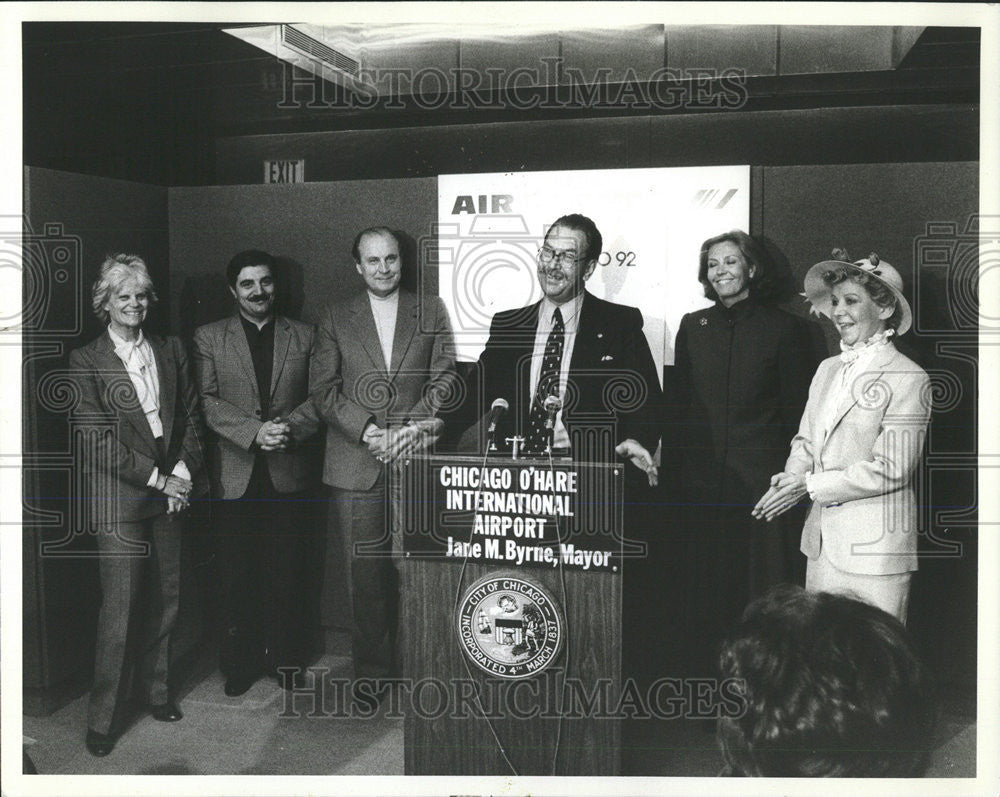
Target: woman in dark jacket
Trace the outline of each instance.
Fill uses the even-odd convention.
[[[709,238],[701,247],[698,277],[714,306],[684,315],[675,342],[675,365],[667,372],[667,424],[664,435],[663,466],[677,466],[684,572],[688,581],[685,597],[689,637],[696,664],[707,667],[714,658],[714,647],[750,600],[777,583],[801,579],[793,569],[798,563],[795,520],[771,527],[754,522],[750,512],[774,471],[784,463],[788,449],[788,436],[796,430],[812,378],[821,356],[819,339],[807,321],[775,306],[790,293],[790,273],[781,277],[762,245],[740,230]]]

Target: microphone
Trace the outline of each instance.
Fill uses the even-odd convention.
[[[546,432],[549,437],[553,434],[556,414],[562,409],[562,401],[560,397],[556,395],[550,395],[543,401],[543,409],[547,412],[547,417],[545,426]]]
[[[501,397],[497,397],[493,402],[487,418],[488,419],[487,440],[490,450],[496,450],[494,438],[497,424],[500,419],[509,409],[509,404],[507,400]]]

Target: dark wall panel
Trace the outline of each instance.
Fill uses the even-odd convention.
[[[955,307],[954,273],[930,266],[926,250],[930,232],[946,224],[963,231],[978,208],[978,163],[913,163],[763,168],[761,190],[761,234],[772,240],[789,260],[799,285],[810,265],[828,257],[833,246],[845,247],[852,257],[861,258],[873,251],[899,269],[916,314],[915,330],[904,337],[902,345],[919,354],[925,367],[933,362],[937,342],[964,332],[948,309]],[[831,324],[825,327],[831,347],[836,347],[837,335]],[[976,438],[966,429],[965,447],[973,446]],[[965,327],[965,335],[974,335],[975,327]],[[966,279],[975,275],[966,271]]]
[[[410,239],[404,242],[404,284],[416,289],[420,239],[431,234],[437,217],[436,179],[396,179],[312,184],[169,189],[169,206],[171,267],[174,303],[173,328],[187,335],[195,326],[222,317],[233,309],[224,278],[224,268],[235,252],[251,248],[265,249],[280,259],[287,280],[284,310],[290,315],[315,323],[328,300],[363,288],[349,251],[356,232],[373,225],[384,225],[403,231]],[[429,269],[426,289],[436,294],[438,283]]]
[[[928,161],[970,161],[979,158],[979,114],[976,106],[955,104],[946,106],[880,106],[845,108],[821,108],[655,117],[650,120],[650,165],[707,165],[737,163],[766,166],[828,164],[887,163],[905,164]]]
[[[444,173],[738,164],[769,165],[943,161],[969,161],[978,158],[978,110],[974,105],[890,106],[687,114],[437,126],[433,128],[397,128],[219,138],[216,142],[217,182],[224,184],[262,184],[264,159],[305,158],[307,181],[438,175]]]
[[[89,292],[105,254],[113,252],[138,253],[146,262],[161,299],[160,307],[151,315],[148,323],[155,323],[160,331],[166,331],[170,274],[168,264],[167,207],[167,190],[160,186],[31,167],[25,170],[25,210],[34,238],[46,245],[57,238],[58,232],[46,233],[45,225],[59,225],[64,235],[78,237],[81,246],[68,282],[51,285],[53,302],[49,314],[64,321],[71,312],[83,322],[81,340],[88,341],[102,328],[90,310]],[[74,303],[59,304],[78,283],[86,300],[81,308]],[[64,336],[62,340],[68,345],[78,345],[74,338]]]
[[[968,219],[978,211],[978,162],[961,162],[777,167],[764,169],[761,202],[763,212],[761,233],[780,245],[801,278],[809,266],[829,255],[831,247],[840,245],[859,258],[875,251],[899,269],[908,287],[913,285],[919,258],[920,242],[926,238],[929,224],[945,222],[964,228]],[[922,277],[923,282],[931,277],[930,272]]]
[[[647,145],[647,125],[637,118],[532,122],[379,129],[223,138],[216,141],[217,181],[223,184],[254,184],[263,182],[263,159],[306,158],[306,181],[322,181],[367,178],[428,176],[449,173],[596,168],[620,168],[641,166]]]

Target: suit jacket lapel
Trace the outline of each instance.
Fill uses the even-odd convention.
[[[577,325],[576,334],[569,372],[572,374],[586,367],[587,357],[591,355],[593,348],[590,337],[598,324],[595,304],[591,299],[589,292],[584,291]]]
[[[177,380],[176,363],[173,357],[167,357],[166,340],[159,338],[148,338],[153,351],[156,364],[159,387],[160,409],[159,413],[163,429],[164,447],[169,449],[172,432],[172,426],[174,417]]]
[[[252,389],[259,400],[256,376],[253,367],[252,358],[240,317],[238,315],[231,318],[226,328],[226,346],[231,357],[238,362],[243,370]]]
[[[395,327],[391,354],[390,379],[394,378],[399,369],[412,341],[417,325],[418,302],[416,296],[401,290],[399,294]]]
[[[857,403],[853,388],[853,386],[846,395],[842,397],[836,409],[834,417],[829,426],[826,439],[829,439],[833,432],[853,406]]]
[[[358,339],[374,365],[383,371],[387,371],[389,365],[385,362],[378,336],[370,303],[366,292],[362,292],[356,296],[349,306],[352,323],[358,331]]]
[[[531,368],[540,310],[542,304],[541,300],[518,311],[511,320],[511,324],[505,331],[511,335],[511,340],[507,343],[513,356],[511,373],[519,394],[515,400],[515,434],[525,434],[534,397],[531,387]]]
[[[833,429],[826,429],[826,418],[827,406],[825,400],[819,400],[815,406],[810,408],[812,428],[814,436],[822,435],[822,437],[814,440],[814,462],[818,464],[820,460],[820,456]],[[839,376],[841,368],[840,364],[833,364],[826,375],[823,388],[820,392],[820,396],[828,396]],[[842,402],[842,406],[837,409],[837,423],[851,404]]]
[[[155,456],[157,452],[155,441],[147,419],[140,405],[129,375],[122,362],[115,352],[113,344],[107,331],[101,336],[96,358],[99,374],[108,387],[108,393],[117,398],[113,403],[120,413],[134,428],[147,443],[148,452]],[[128,390],[123,392],[120,388],[123,379]],[[122,400],[123,395],[131,400]]]
[[[273,361],[270,388],[271,398],[273,398],[286,358],[290,342],[290,335],[288,322],[284,317],[276,316],[274,322]]]
[[[897,352],[893,346],[889,345],[880,353],[865,367],[865,370],[854,374],[853,379],[855,383],[863,377],[863,383],[858,385],[852,384],[847,396],[841,400],[823,443],[824,446],[846,415],[857,403],[865,384],[880,379],[885,369],[895,356]],[[833,369],[833,379],[839,374],[839,369]],[[832,383],[828,389],[832,389]]]
[[[507,323],[497,329],[497,334],[505,344],[514,344],[518,346],[526,346],[529,351],[533,350],[535,334],[537,330],[538,320],[541,304],[540,300],[533,304],[520,308],[508,319]]]

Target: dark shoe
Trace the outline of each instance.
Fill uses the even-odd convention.
[[[224,693],[230,697],[236,697],[242,695],[247,692],[250,688],[259,678],[259,673],[243,670],[239,670],[230,674],[227,678],[224,689]]]
[[[152,716],[155,720],[162,722],[175,722],[182,719],[183,715],[175,703],[170,701],[159,705],[150,705],[149,709]]]
[[[108,755],[114,748],[116,741],[114,737],[109,734],[104,734],[88,729],[85,742],[88,750],[94,757],[103,757]]]

